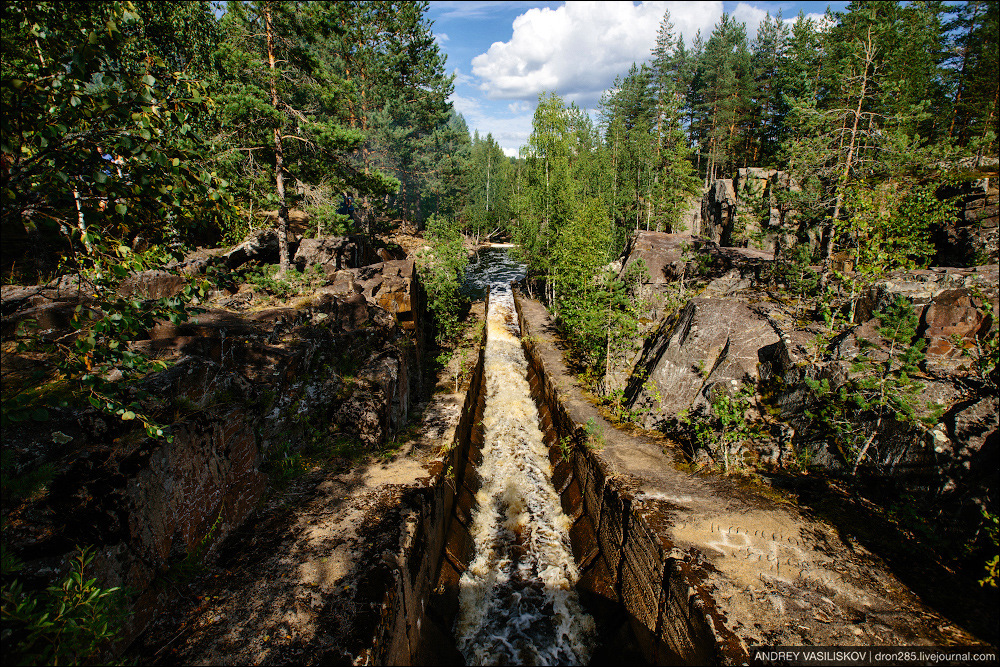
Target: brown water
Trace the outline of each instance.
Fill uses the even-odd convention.
[[[486,405],[483,418],[485,438],[479,472],[483,480],[472,521],[475,554],[460,582],[460,604],[455,633],[458,646],[468,664],[485,665],[508,664],[537,665],[588,663],[596,638],[594,619],[584,611],[574,587],[580,575],[571,552],[569,534],[570,522],[551,483],[551,466],[527,380],[527,365],[519,338],[510,290],[494,288],[490,301],[485,352],[485,379]]]

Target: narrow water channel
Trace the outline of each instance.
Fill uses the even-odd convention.
[[[518,664],[522,665],[587,664],[596,640],[595,622],[582,606],[574,587],[580,575],[572,555],[569,537],[570,522],[551,483],[551,467],[527,379],[527,362],[522,351],[509,282],[523,275],[523,268],[504,251],[489,249],[470,266],[467,288],[482,290],[491,288],[484,361],[486,402],[483,418],[485,436],[479,473],[483,481],[476,498],[471,530],[475,548],[471,563],[461,577],[455,639],[468,665]]]

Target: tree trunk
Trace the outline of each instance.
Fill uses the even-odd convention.
[[[825,261],[831,257],[836,225],[843,202],[844,192],[853,162],[859,122],[867,88],[869,69],[873,63],[876,52],[871,36],[871,30],[869,26],[867,39],[865,46],[865,62],[858,102],[854,114],[847,155],[845,161],[843,170],[838,181],[834,212],[827,230],[824,230],[822,257]]]
[[[81,239],[88,253],[92,255],[93,249],[88,237],[84,214],[83,213],[78,189],[74,186],[73,191],[74,200],[77,211],[78,222],[77,225],[81,235]]]
[[[952,105],[952,115],[948,133],[948,138],[952,137],[953,132],[957,115],[958,107],[960,101],[965,87],[967,60],[969,45],[968,43],[969,37],[967,34],[965,43],[962,50],[962,64],[959,73],[959,84]],[[977,16],[978,18],[980,4],[979,2],[973,2],[973,14],[970,20],[969,27],[970,35],[974,27]]]
[[[279,203],[278,218],[279,270],[277,276],[282,277],[286,274],[289,268],[288,229],[288,210],[285,194],[283,164],[283,151],[280,127],[273,130],[275,158],[275,175],[276,189]],[[270,4],[264,3],[264,10],[268,56],[270,71],[270,87],[273,107],[278,111],[279,105],[276,87],[276,76],[275,67],[276,63],[274,47],[274,32],[271,17]]]

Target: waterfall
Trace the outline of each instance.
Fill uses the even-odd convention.
[[[529,665],[586,664],[595,640],[595,623],[582,607],[574,587],[579,577],[569,542],[570,520],[562,511],[559,497],[551,484],[551,466],[527,380],[527,363],[520,343],[512,297],[505,285],[491,292],[484,359],[486,402],[483,420],[485,436],[479,473],[483,481],[477,496],[471,529],[475,547],[472,561],[460,580],[459,607],[455,636],[468,665],[518,664]]]

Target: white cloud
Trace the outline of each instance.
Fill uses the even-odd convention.
[[[767,12],[761,8],[740,2],[734,10],[731,15],[734,19],[745,24],[748,42],[752,42],[757,36],[758,30],[765,17]]]
[[[472,115],[477,114],[481,111],[482,106],[479,100],[471,97],[462,96],[454,93],[447,100],[453,104],[454,109],[468,119]]]
[[[470,75],[462,73],[460,68],[456,67],[453,71],[455,78],[455,86],[464,85],[472,85],[475,81],[474,77]]]
[[[522,114],[532,110],[530,104],[525,101],[518,100],[507,105],[509,110],[515,114]]]
[[[435,33],[434,38],[439,44],[443,44],[449,41],[449,37],[447,33]]]
[[[664,10],[669,8],[675,31],[683,34],[688,44],[698,29],[707,37],[722,12],[722,2],[646,2],[636,5],[630,2],[572,2],[554,9],[533,8],[514,19],[511,40],[493,44],[487,52],[473,58],[473,73],[481,79],[480,89],[490,98],[533,100],[544,90],[557,91],[567,99],[589,107],[594,105],[602,92],[611,86],[615,76],[625,74],[633,62],[648,61]]]
[[[811,19],[815,24],[818,31],[822,32],[827,30],[835,24],[836,22],[828,21],[825,14],[815,13],[809,13],[805,14],[805,19]],[[785,18],[784,21],[790,29],[798,19],[797,15],[790,18]]]

